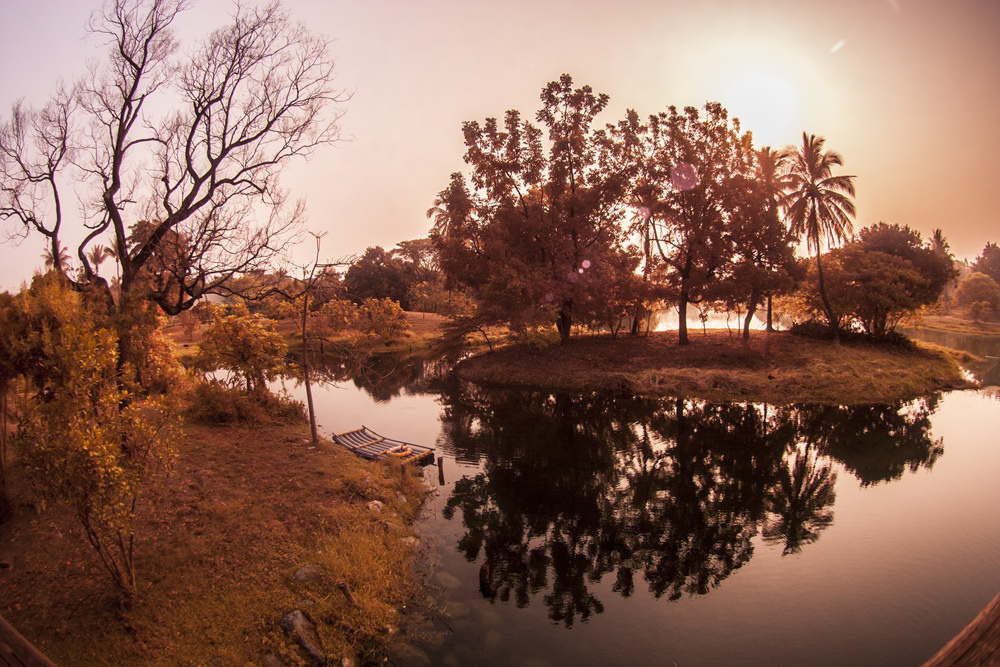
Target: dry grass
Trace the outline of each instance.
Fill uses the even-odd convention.
[[[14,520],[0,527],[0,614],[59,665],[259,665],[266,654],[275,654],[287,665],[306,664],[306,656],[277,625],[284,614],[300,605],[316,624],[327,653],[334,658],[376,650],[409,592],[405,569],[410,550],[401,540],[419,505],[424,490],[415,476],[365,462],[328,443],[312,449],[303,426],[275,426],[259,429],[196,426],[187,427],[178,466],[161,491],[156,512],[145,510],[137,532],[138,599],[130,610],[120,609],[95,558],[70,512],[60,506],[40,511],[29,504],[31,495],[17,469],[11,481],[17,509]],[[312,563],[323,567],[322,578],[305,584],[294,579],[295,570]],[[358,606],[352,607],[336,585],[344,581],[352,590]],[[384,514],[376,517],[366,506],[373,499],[385,503]]]
[[[528,386],[573,390],[608,390],[653,395],[694,397],[710,400],[735,400],[773,403],[812,402],[847,404],[903,400],[943,390],[970,387],[954,359],[941,351],[919,346],[878,346],[856,341],[837,346],[830,342],[800,337],[785,333],[755,334],[747,344],[724,331],[694,332],[689,346],[677,346],[675,332],[655,333],[647,337],[603,337],[572,339],[568,344],[539,351],[523,346],[506,347],[491,355],[480,355],[460,364],[459,371],[463,377],[484,384]]]

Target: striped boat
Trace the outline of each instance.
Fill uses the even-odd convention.
[[[434,461],[435,448],[383,437],[363,425],[361,428],[331,436],[333,441],[368,460],[388,460],[394,458],[403,463],[415,463],[419,465],[426,465]]]

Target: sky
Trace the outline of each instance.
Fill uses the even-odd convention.
[[[518,110],[533,119],[542,87],[565,73],[611,98],[599,122],[616,122],[631,108],[643,116],[718,100],[754,134],[755,146],[800,144],[803,131],[821,136],[845,159],[842,173],[856,175],[857,229],[880,221],[910,225],[926,237],[940,227],[957,258],[975,259],[987,241],[1000,242],[1000,178],[995,167],[1000,148],[1000,3],[993,0],[316,0],[284,0],[293,17],[331,40],[339,87],[350,94],[341,123],[343,141],[286,170],[282,184],[307,204],[309,230],[323,234],[322,259],[335,260],[427,235],[430,224],[425,214],[454,171],[465,171],[461,124]],[[6,119],[15,99],[41,107],[60,79],[71,81],[84,73],[86,60],[101,56],[103,48],[84,31],[89,15],[101,5],[97,0],[0,0],[0,118]],[[37,238],[0,246],[0,289],[14,289],[42,265],[42,244]],[[234,5],[227,0],[199,0],[177,25],[183,49],[225,22]],[[312,257],[314,244],[304,244],[300,257]]]

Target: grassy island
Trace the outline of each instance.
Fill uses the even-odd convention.
[[[781,332],[756,334],[745,344],[725,331],[695,332],[688,346],[678,346],[676,333],[666,332],[614,339],[606,336],[572,339],[565,345],[540,350],[524,345],[509,346],[465,360],[457,370],[463,378],[488,386],[516,386],[578,391],[599,390],[622,391],[648,395],[693,397],[716,401],[747,401],[780,404],[808,402],[851,404],[905,400],[944,390],[969,388],[976,386],[962,374],[957,354],[921,344],[883,345],[851,341],[839,344]]]

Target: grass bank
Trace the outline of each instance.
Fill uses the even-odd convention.
[[[914,328],[921,329],[927,329],[973,335],[1000,336],[1000,322],[977,322],[964,317],[951,314],[939,314],[937,315],[924,315]]]
[[[841,345],[782,332],[754,334],[747,344],[725,331],[693,332],[688,346],[678,346],[676,332],[653,333],[648,336],[611,338],[607,336],[571,339],[568,344],[539,350],[526,346],[506,346],[491,354],[480,354],[461,363],[457,371],[464,378],[480,384],[533,387],[578,391],[599,390],[622,391],[648,395],[692,397],[715,401],[733,400],[784,404],[802,402],[849,404],[902,401],[938,391],[973,387],[961,371],[955,353],[916,344],[880,346],[864,342],[848,342]]]
[[[414,476],[363,461],[334,445],[309,446],[307,426],[215,427],[188,424],[179,452],[179,463],[161,491],[155,513],[145,508],[139,522],[137,546],[138,598],[131,609],[121,610],[72,512],[64,507],[36,507],[22,474],[14,467],[10,481],[16,516],[0,529],[0,614],[58,665],[259,665],[270,654],[286,665],[313,664],[278,625],[284,615],[298,607],[312,619],[331,663],[339,664],[341,656],[375,656],[410,592],[406,574],[411,549],[408,528],[422,500],[423,486]],[[294,574],[305,565],[321,566],[319,578],[300,582]],[[347,583],[356,604],[351,604],[337,585]],[[385,505],[378,515],[368,505],[374,499]]]

